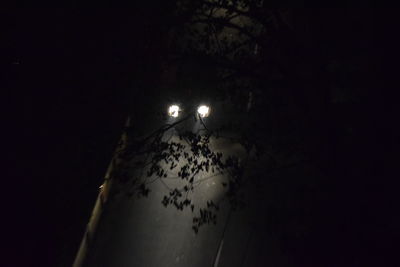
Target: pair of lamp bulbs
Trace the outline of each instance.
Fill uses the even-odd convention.
[[[197,112],[200,116],[200,117],[205,118],[203,117],[208,117],[210,110],[209,106],[203,105],[202,105],[198,107]],[[177,105],[171,105],[168,110],[169,117],[170,116],[175,118],[179,116],[179,112],[181,111],[180,107]]]

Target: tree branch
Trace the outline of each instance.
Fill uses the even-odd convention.
[[[259,42],[259,38],[254,35],[250,32],[244,29],[238,25],[231,22],[229,22],[222,18],[212,18],[208,19],[201,19],[193,20],[190,22],[195,24],[198,23],[204,24],[208,24],[211,22],[218,24],[224,27],[235,29],[240,33],[245,35],[249,38],[254,40],[254,41],[258,43]]]

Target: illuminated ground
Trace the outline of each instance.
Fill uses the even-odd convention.
[[[192,229],[193,214],[190,209],[179,211],[171,206],[165,208],[161,202],[169,187],[173,187],[183,182],[176,178],[177,166],[162,183],[158,178],[149,184],[151,191],[148,197],[134,198],[120,197],[109,203],[103,215],[92,247],[88,257],[86,266],[104,267],[135,266],[195,266],[230,266],[288,266],[292,258],[301,259],[314,253],[314,248],[323,251],[325,247],[306,239],[310,227],[315,227],[310,222],[310,215],[318,202],[314,200],[315,192],[312,186],[317,176],[308,171],[305,177],[295,168],[289,168],[283,172],[263,173],[245,188],[245,207],[238,211],[231,212],[227,201],[223,201],[217,216],[217,223],[201,227],[197,236]],[[199,174],[201,181],[191,199],[199,206],[207,200],[217,201],[223,197],[225,188],[220,184],[226,176],[203,172]],[[232,142],[227,138],[211,139],[211,147],[227,155],[232,154],[240,156],[247,166],[246,173],[250,173],[256,169],[265,170],[266,165],[261,162],[246,161],[246,154],[241,146]],[[179,141],[174,130],[166,134],[165,139]],[[214,124],[226,120],[227,116],[215,116]],[[152,129],[162,121],[143,119],[154,122],[144,132]],[[137,167],[135,174],[140,173],[144,168]],[[189,125],[193,130],[200,125]],[[324,227],[318,226],[322,229],[317,231],[325,233]],[[211,118],[209,125],[213,125]],[[218,110],[218,106],[212,110]]]
[[[182,183],[181,178],[176,178],[179,167],[170,172],[168,178],[161,180],[150,177],[149,181],[156,180],[149,185],[151,192],[147,198],[120,198],[116,201],[111,202],[103,216],[95,244],[88,262],[88,266],[211,266],[216,259],[229,209],[226,202],[222,202],[221,209],[217,216],[217,225],[203,226],[197,236],[192,229],[192,222],[193,214],[189,208],[183,211],[179,211],[172,207],[165,208],[161,203],[163,196],[169,192],[167,186],[172,188]],[[222,198],[225,190],[221,183],[225,179],[224,175],[214,174],[209,171],[198,174],[201,180],[192,198],[197,205],[204,204],[208,200],[213,200],[217,202]],[[211,146],[217,151],[223,152],[227,155],[234,154],[244,157],[246,151],[238,144],[233,144],[228,140],[222,138],[211,141]],[[245,243],[239,251],[243,258]],[[247,236],[248,228],[239,235]]]

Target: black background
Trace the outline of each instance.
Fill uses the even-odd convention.
[[[3,228],[6,238],[2,243],[8,254],[6,266],[70,266],[77,250],[100,183],[119,137],[125,120],[133,104],[137,107],[151,99],[153,81],[159,77],[160,63],[164,53],[163,36],[167,6],[163,7],[138,6],[130,11],[114,10],[84,11],[75,9],[27,10],[10,10],[2,13],[2,39],[3,63],[2,79],[5,97],[2,112],[6,123],[2,126],[6,170],[3,174],[3,208],[2,212]],[[390,168],[395,162],[393,145],[398,141],[394,131],[396,126],[391,117],[393,101],[387,101],[382,87],[391,88],[391,84],[378,81],[379,68],[371,67],[363,74],[367,99],[362,105],[349,110],[349,114],[364,112],[365,121],[358,122],[362,136],[358,142],[337,152],[344,156],[339,160],[345,163],[352,159],[352,164],[344,165],[336,174],[348,173],[357,168],[357,180],[342,175],[337,188],[332,189],[338,197],[330,204],[348,208],[343,213],[350,213],[358,198],[366,199],[361,214],[346,226],[349,231],[361,231],[370,224],[374,226],[367,240],[352,240],[353,244],[364,244],[356,253],[379,254],[383,251],[392,254],[395,247],[393,243],[398,215],[395,197],[397,189],[391,185],[394,179]],[[316,25],[310,42],[315,49],[319,49],[333,57],[350,57],[356,51],[353,61],[362,60],[376,67],[381,60],[380,54],[385,42],[377,36],[385,31],[375,24],[377,13],[355,9],[348,9],[345,16],[337,17],[337,12],[326,10],[322,12],[312,12],[312,25]],[[146,94],[137,88],[147,88]],[[354,190],[364,184],[361,191]],[[344,184],[348,187],[345,191],[341,187]],[[320,43],[329,44],[321,48]]]

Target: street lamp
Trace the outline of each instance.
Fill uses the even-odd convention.
[[[180,107],[177,105],[171,105],[168,110],[169,117],[170,116],[176,118],[179,116]]]
[[[205,105],[202,105],[198,107],[197,111],[200,116],[200,117],[204,118],[209,116],[210,111],[210,107]]]

